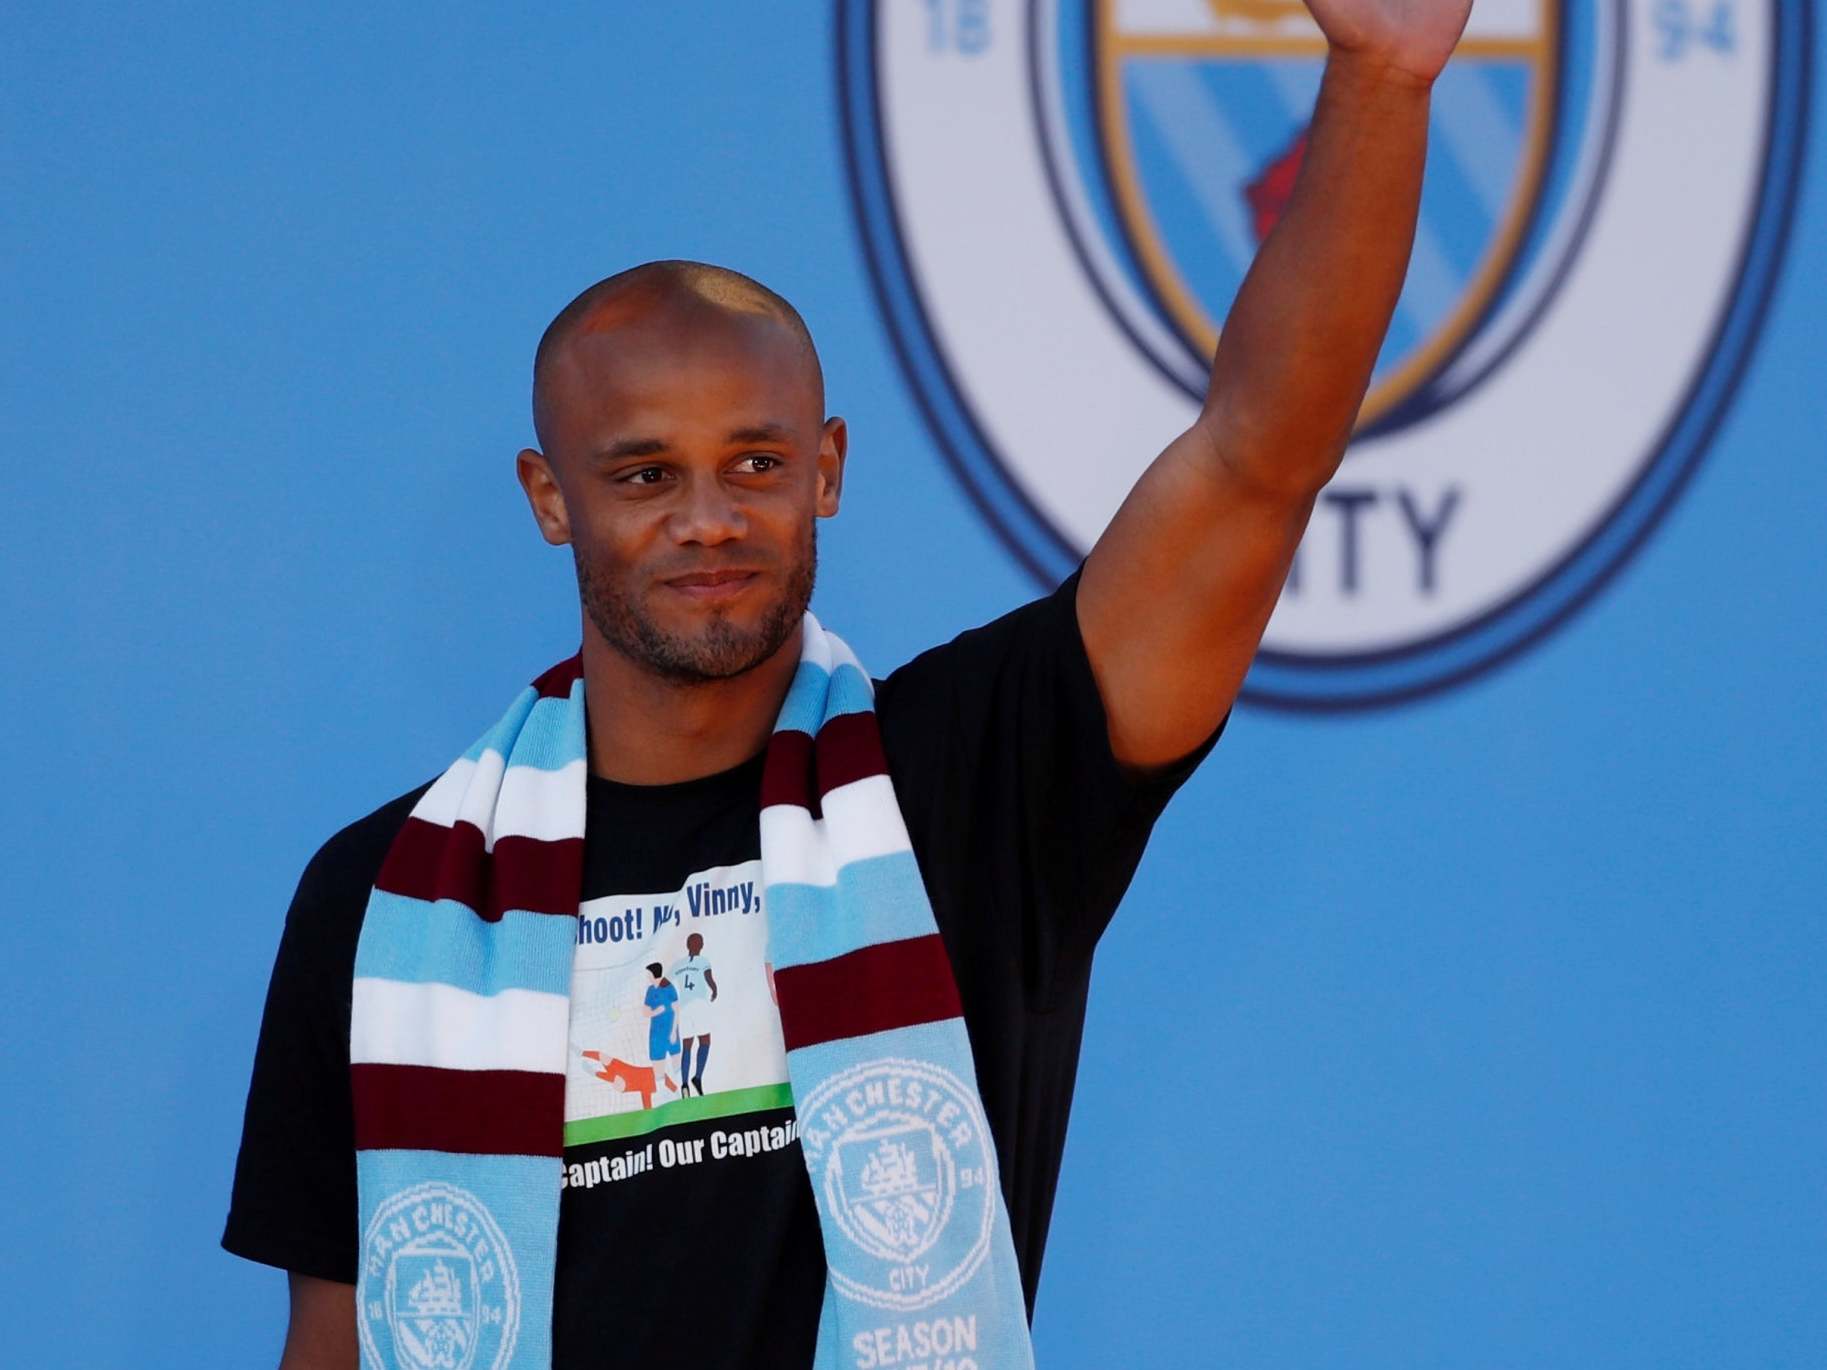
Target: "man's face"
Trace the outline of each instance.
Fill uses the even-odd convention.
[[[790,331],[768,316],[663,309],[632,319],[612,319],[571,339],[554,370],[553,427],[544,458],[556,487],[543,493],[522,462],[522,477],[548,540],[572,544],[584,612],[608,646],[664,678],[687,684],[735,677],[772,657],[794,633],[812,596],[816,565],[815,518],[836,513],[845,438],[842,420],[824,420],[815,377]]]

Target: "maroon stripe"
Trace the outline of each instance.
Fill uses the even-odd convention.
[[[563,1074],[505,1070],[464,1071],[413,1065],[358,1063],[351,1066],[356,1149],[420,1149],[477,1154],[562,1155],[563,1148],[564,1078]]]
[[[841,786],[863,778],[887,774],[887,765],[874,712],[856,712],[839,715],[826,721],[819,730],[814,748],[819,793],[821,797]]]
[[[429,901],[448,898],[461,902],[489,921],[497,921],[506,909],[516,908],[548,914],[575,915],[580,901],[584,842],[581,838],[546,840],[510,835],[498,839],[492,854],[484,851],[482,830],[465,821],[447,828],[409,815],[388,852],[375,885],[384,891]]]
[[[817,811],[811,783],[813,745],[811,737],[802,730],[782,730],[774,734],[770,741],[764,763],[760,801],[762,807],[780,804],[791,804]]]
[[[475,825],[460,822],[449,828],[409,815],[391,844],[376,881],[376,889],[429,901],[450,897],[476,909],[482,888],[483,837]]]
[[[790,1050],[828,1041],[961,1016],[961,1008],[949,960],[939,934],[871,945],[829,960],[776,970],[775,980],[785,1045]]]
[[[540,697],[568,697],[573,685],[582,676],[581,652],[551,667],[531,683]]]
[[[761,806],[786,803],[806,808],[816,817],[821,813],[820,798],[834,789],[860,779],[888,773],[875,715],[864,712],[839,715],[822,724],[815,743],[803,730],[783,730],[772,736],[764,766],[761,795]]]
[[[540,913],[576,916],[581,898],[584,845],[583,838],[544,840],[521,836],[504,836],[496,840],[493,852],[493,877],[484,906],[473,905],[488,921],[496,921],[508,909],[523,909]]]

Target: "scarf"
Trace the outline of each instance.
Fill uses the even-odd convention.
[[[354,968],[350,1049],[361,1246],[356,1302],[363,1367],[375,1370],[548,1370],[561,1178],[570,985],[583,871],[587,762],[581,656],[545,671],[420,798],[389,850],[368,901]],[[1013,1242],[954,980],[886,768],[869,677],[846,645],[805,614],[800,660],[767,745],[760,799],[760,856],[771,962],[802,1151],[815,1199],[828,1271],[814,1363],[818,1370],[921,1359],[1024,1370],[1033,1362]]]

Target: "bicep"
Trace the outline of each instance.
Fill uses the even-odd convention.
[[[291,1272],[288,1277],[290,1314],[279,1370],[356,1370],[358,1358],[355,1318],[354,1285]]]
[[[1143,768],[1166,765],[1195,748],[1229,712],[1266,628],[1312,510],[1315,496],[1250,487],[1211,453],[1207,438],[1195,428],[1177,438],[1143,474],[1087,558],[1078,594],[1079,626],[1106,711],[1112,749],[1125,764]]]

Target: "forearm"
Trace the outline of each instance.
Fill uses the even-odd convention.
[[[1291,202],[1257,255],[1223,327],[1199,428],[1212,457],[1253,487],[1295,494],[1315,491],[1334,474],[1350,436],[1403,282],[1413,241],[1424,165],[1431,84],[1361,59],[1335,54],[1328,63]]]
[[[355,1370],[358,1362],[354,1286],[294,1273],[289,1274],[290,1320],[278,1370]]]

